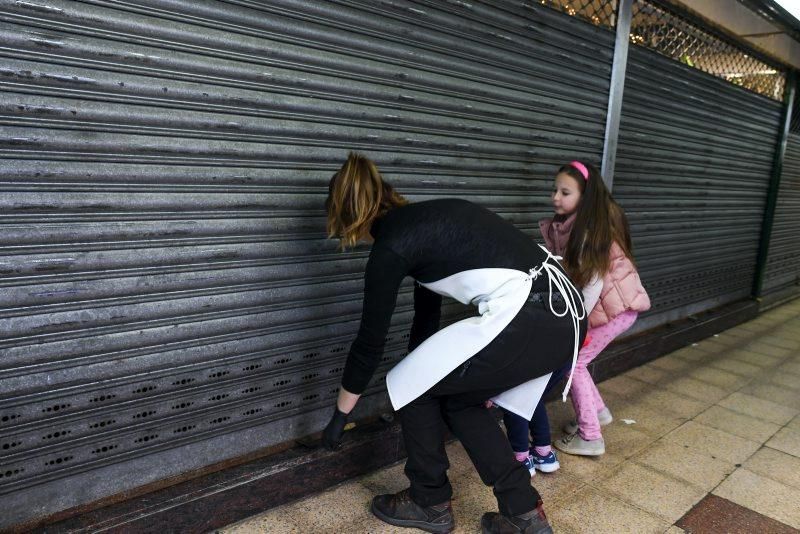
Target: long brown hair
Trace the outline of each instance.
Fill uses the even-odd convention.
[[[338,238],[342,249],[355,246],[358,240],[368,232],[374,220],[380,217],[393,208],[405,205],[409,202],[399,194],[383,179],[376,165],[369,158],[354,152],[350,152],[347,159],[339,171],[333,175],[329,183],[329,194],[326,201],[328,238]]]
[[[590,282],[596,272],[602,277],[609,269],[610,249],[614,241],[618,244],[625,255],[633,261],[633,250],[628,221],[624,211],[614,199],[606,187],[597,168],[590,164],[583,163],[590,174],[586,180],[578,169],[569,164],[561,167],[557,174],[565,173],[577,181],[581,190],[581,197],[576,210],[576,219],[568,240],[564,257],[565,267],[572,280],[579,287],[583,287]]]

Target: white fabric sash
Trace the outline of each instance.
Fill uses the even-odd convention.
[[[460,365],[484,348],[501,333],[523,307],[529,295],[533,280],[543,273],[548,274],[551,311],[560,317],[570,313],[573,319],[575,345],[573,357],[573,369],[577,357],[579,333],[577,321],[585,316],[580,294],[556,266],[546,262],[551,259],[559,259],[540,246],[549,256],[540,266],[527,273],[513,269],[487,268],[464,271],[435,282],[422,285],[439,294],[451,297],[465,304],[477,305],[480,315],[454,323],[432,335],[401,361],[387,374],[387,390],[394,409],[398,410],[427,391]],[[497,405],[530,420],[552,372],[517,386],[491,399]],[[563,313],[558,313],[553,309],[552,294],[554,284],[568,305]],[[576,308],[580,302],[581,312]]]
[[[552,373],[549,373],[542,376],[519,385],[496,396],[491,399],[493,403],[530,421],[537,406],[543,394]]]
[[[477,304],[480,315],[459,321],[433,334],[395,366],[387,375],[387,389],[394,409],[398,410],[424,393],[464,362],[488,345],[513,319],[527,300],[532,283],[530,275],[522,271],[498,268],[487,268],[464,271],[435,282],[422,285],[439,294],[452,297],[465,304]],[[475,296],[469,301],[469,295]]]

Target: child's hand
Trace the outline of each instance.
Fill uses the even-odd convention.
[[[491,408],[495,406],[493,402],[491,400],[487,400],[484,404],[487,409]]]

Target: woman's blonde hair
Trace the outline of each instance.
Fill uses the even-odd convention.
[[[342,249],[355,246],[358,240],[368,232],[374,220],[380,217],[393,208],[405,205],[409,202],[400,195],[387,183],[382,178],[377,166],[365,156],[351,152],[340,170],[334,174],[329,183],[329,194],[326,201],[328,238],[338,238]]]

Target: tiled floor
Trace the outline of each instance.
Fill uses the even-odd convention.
[[[602,383],[599,387],[616,420],[604,430],[607,453],[598,459],[560,455],[562,468],[554,474],[538,474],[531,480],[545,499],[545,507],[555,532],[572,533],[670,532],[800,532],[800,477],[800,299],[763,314],[756,319]],[[369,514],[369,501],[374,494],[395,492],[407,486],[401,463],[338,486],[321,494],[272,510],[226,528],[224,533],[368,533],[416,532],[386,525]],[[481,513],[497,508],[490,488],[483,486],[459,443],[449,444],[457,532],[478,532]],[[562,424],[572,417],[571,405],[553,401],[548,407],[555,439]]]

